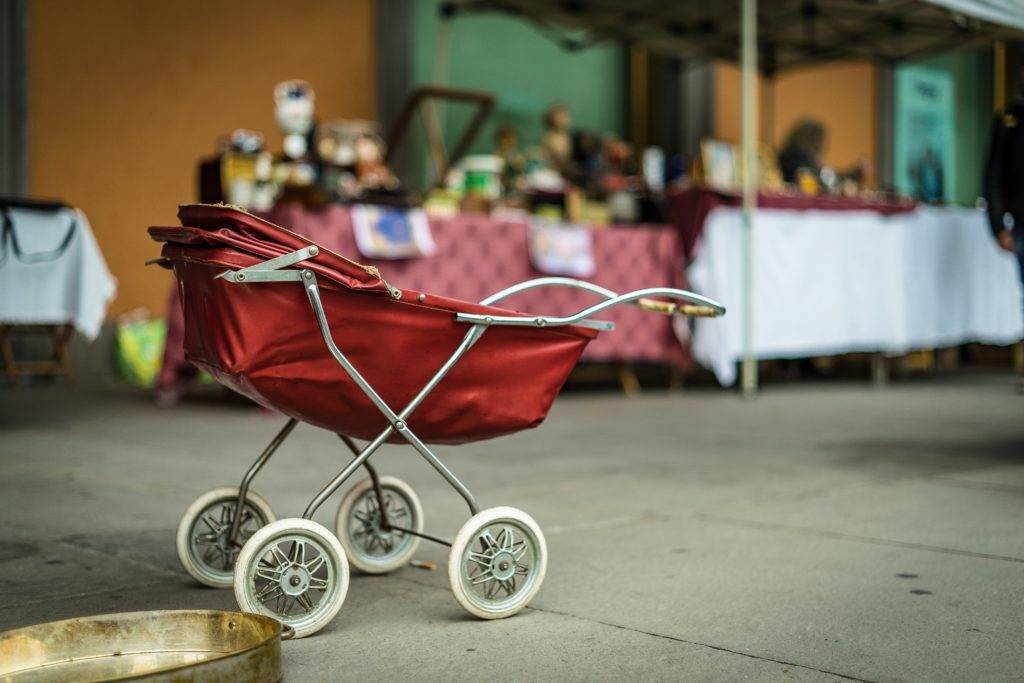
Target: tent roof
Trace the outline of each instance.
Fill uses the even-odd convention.
[[[942,6],[955,12],[959,12],[993,24],[1012,27],[1024,31],[1024,4],[1017,0],[926,0],[932,4]]]
[[[1024,4],[1019,0],[758,0],[760,65],[767,72],[815,62],[851,59],[897,60],[1003,39],[1024,38]],[[668,3],[663,0],[637,0],[627,3],[617,0],[457,0],[447,5],[447,11],[500,11],[527,18],[547,30],[557,32],[566,47],[577,48],[608,40],[636,42],[686,58],[712,58],[736,60],[740,37],[739,1],[701,0]]]

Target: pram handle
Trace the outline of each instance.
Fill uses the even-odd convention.
[[[491,295],[481,301],[481,305],[490,305],[507,297],[517,293],[543,287],[563,287],[583,290],[601,296],[607,300],[618,295],[613,291],[589,282],[572,278],[551,276],[533,279],[518,283]]]
[[[647,288],[619,295],[613,291],[590,282],[564,277],[545,277],[522,282],[495,293],[480,302],[485,305],[489,305],[514,294],[536,288],[554,286],[573,288],[596,294],[606,300],[568,316],[494,316],[460,313],[456,314],[456,321],[488,325],[558,326],[585,323],[587,318],[606,309],[623,304],[631,304],[646,310],[669,315],[678,314],[705,317],[717,317],[725,314],[726,308],[715,301],[688,291],[672,288]],[[655,296],[686,302],[682,305],[650,298]]]
[[[674,303],[651,299],[640,299],[635,302],[637,306],[645,310],[668,315],[672,315],[677,313],[693,317],[716,317],[720,315],[716,309],[709,306],[686,304],[681,306]]]

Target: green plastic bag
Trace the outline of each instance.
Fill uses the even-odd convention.
[[[153,388],[161,367],[166,335],[166,321],[158,318],[118,323],[116,335],[116,365],[121,376],[130,383],[145,388]]]

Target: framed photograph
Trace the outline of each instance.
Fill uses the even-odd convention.
[[[352,214],[353,233],[358,251],[363,257],[371,259],[402,259],[417,258],[434,255],[436,250],[425,211],[421,209],[400,209],[359,204],[353,207]]]
[[[701,163],[705,185],[713,189],[724,190],[735,190],[739,184],[738,165],[738,154],[734,144],[721,140],[706,138],[701,141]]]

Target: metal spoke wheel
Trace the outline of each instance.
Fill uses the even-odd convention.
[[[418,536],[393,529],[384,529],[379,501],[371,479],[366,479],[353,486],[344,496],[339,507],[336,520],[337,535],[351,563],[357,568],[367,573],[378,574],[389,572],[399,568],[411,560],[420,540]],[[388,523],[418,532],[423,532],[424,518],[422,508],[418,497],[410,486],[400,479],[383,475],[379,478],[384,504],[384,509]]]
[[[226,588],[232,586],[234,563],[243,544],[260,528],[276,520],[268,502],[251,490],[247,493],[235,542],[230,544],[228,540],[239,492],[238,487],[220,487],[202,495],[186,509],[179,523],[176,536],[176,544],[179,560],[186,571],[199,582],[215,588]]]
[[[344,550],[336,537],[325,527],[311,520],[292,518],[277,521],[265,527],[252,536],[242,549],[235,567],[234,592],[239,606],[243,611],[267,615],[294,629],[296,639],[318,632],[336,616],[344,601],[349,583],[349,566]]]
[[[449,556],[448,571],[451,588],[458,602],[473,615],[486,619],[504,618],[519,612],[533,597],[540,588],[546,572],[547,554],[545,539],[537,523],[526,513],[512,507],[496,507],[479,512],[464,524],[453,543]]]

